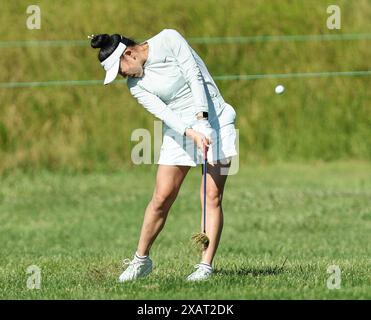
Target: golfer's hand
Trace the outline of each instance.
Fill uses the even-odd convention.
[[[202,134],[205,138],[206,137],[209,142],[209,143],[207,144],[212,143],[213,130],[208,120],[206,119],[199,119],[201,120],[197,120],[192,126],[192,130],[193,129],[197,132]]]
[[[206,119],[199,119],[192,125],[192,129],[205,135],[209,140],[211,136],[213,131],[213,130],[208,120]]]
[[[192,129],[187,129],[186,134],[189,137],[193,139],[197,146],[200,150],[204,150],[204,145],[209,146],[210,142],[210,140],[203,134]]]

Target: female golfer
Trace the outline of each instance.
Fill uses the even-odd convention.
[[[155,187],[152,198],[145,211],[143,223],[137,248],[133,260],[128,260],[128,266],[118,279],[122,282],[147,276],[152,270],[152,261],[149,256],[150,248],[164,225],[169,211],[176,198],[182,183],[190,168],[203,163],[204,151],[207,150],[206,211],[206,226],[205,231],[209,239],[209,247],[202,252],[201,262],[195,266],[196,270],[186,278],[190,281],[206,280],[213,272],[212,263],[220,240],[223,224],[222,198],[232,155],[236,155],[236,133],[234,125],[236,116],[234,108],[225,102],[204,63],[179,32],[173,29],[165,29],[141,44],[117,34],[112,35],[104,34],[90,36],[92,48],[100,48],[98,58],[106,72],[104,84],[112,82],[118,73],[127,79],[127,85],[131,93],[144,108],[163,121],[163,142],[161,148]],[[201,179],[201,205],[203,202],[203,179]]]

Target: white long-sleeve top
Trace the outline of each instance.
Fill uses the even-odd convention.
[[[128,77],[127,85],[131,93],[141,105],[156,117],[162,120],[170,128],[183,135],[190,122],[186,119],[194,118],[197,113],[203,111],[209,111],[209,105],[210,97],[220,96],[220,92],[202,60],[190,46],[180,33],[173,29],[165,29],[146,41],[149,46],[148,58],[144,65],[144,73],[142,77]]]

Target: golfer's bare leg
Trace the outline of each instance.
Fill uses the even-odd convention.
[[[206,186],[206,233],[210,241],[207,249],[202,254],[202,262],[205,262],[211,265],[217,249],[221,235],[223,226],[223,217],[222,200],[225,183],[228,176],[227,173],[230,166],[230,162],[226,164],[218,162],[218,164],[212,165],[208,164],[208,168]],[[201,190],[201,205],[203,211],[203,181],[202,177]],[[201,222],[202,230],[203,228],[203,217]]]
[[[181,166],[159,165],[157,170],[156,183],[152,198],[147,207],[145,213],[138,245],[137,249],[138,255],[148,255],[151,247],[154,241],[164,225],[170,208],[176,198],[182,183],[190,168],[189,166]]]

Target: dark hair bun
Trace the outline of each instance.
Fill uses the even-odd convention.
[[[95,35],[91,40],[91,47],[94,48],[103,48],[108,47],[112,45],[112,40],[109,34],[101,34],[99,35]]]

